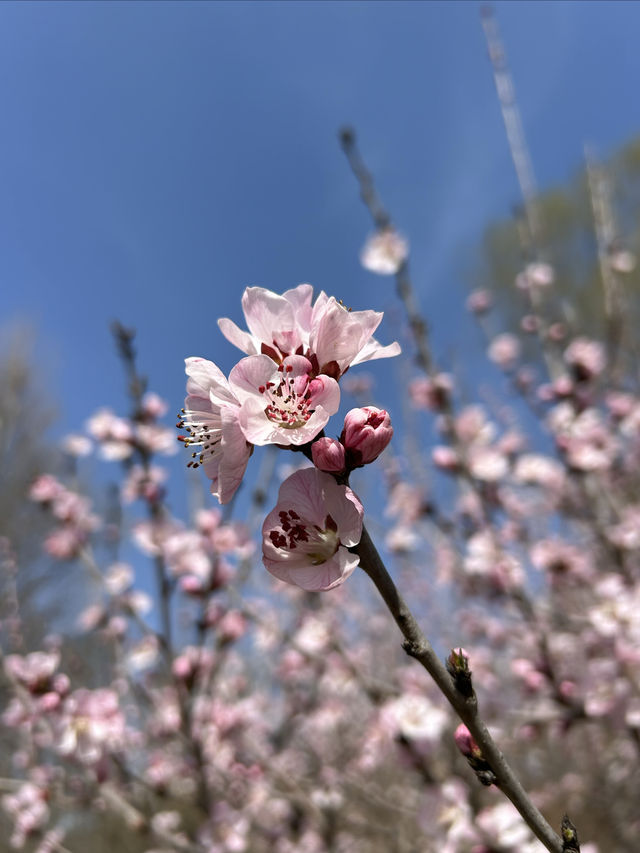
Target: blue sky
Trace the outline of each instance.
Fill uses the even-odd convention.
[[[107,325],[115,318],[138,329],[141,367],[150,375],[151,386],[178,408],[184,392],[183,357],[208,356],[228,372],[238,354],[219,334],[215,319],[227,315],[240,322],[240,297],[245,285],[262,285],[280,291],[306,280],[357,308],[393,309],[392,282],[360,268],[357,255],[370,226],[335,136],[340,124],[355,125],[365,159],[376,175],[382,198],[412,243],[412,269],[420,301],[433,326],[436,348],[444,354],[458,348],[469,265],[486,224],[507,214],[518,197],[476,2],[425,3],[424,2],[0,3],[0,115],[0,317],[9,321],[28,320],[36,327],[38,357],[53,396],[63,403],[57,432],[75,431],[100,404],[125,410],[125,394]],[[632,3],[506,2],[495,6],[508,54],[538,180],[542,188],[566,179],[579,168],[585,141],[604,156],[637,132],[640,5]],[[383,326],[379,338],[388,343],[393,331]]]

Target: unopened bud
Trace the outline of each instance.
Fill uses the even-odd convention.
[[[482,752],[465,724],[461,723],[456,729],[454,733],[454,740],[461,753],[467,758],[478,759],[482,759]]]
[[[356,408],[347,413],[341,437],[341,441],[346,450],[347,462],[350,468],[359,467],[374,461],[386,447],[389,443],[393,434],[390,418],[387,412],[368,405],[368,407]]]
[[[338,441],[325,436],[312,443],[312,456],[314,464],[319,470],[332,473],[342,473],[345,469],[346,465],[345,460],[345,447]]]
[[[465,650],[461,648],[457,648],[452,650],[446,662],[447,669],[453,679],[457,690],[466,697],[473,696],[473,689],[471,676],[472,674],[469,668],[469,659]]]

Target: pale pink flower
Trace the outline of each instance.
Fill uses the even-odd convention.
[[[49,820],[50,813],[47,803],[48,791],[30,782],[23,782],[15,792],[2,797],[2,805],[6,812],[14,819],[14,830],[9,842],[13,848],[22,848],[28,837],[41,831]]]
[[[565,350],[564,359],[573,369],[577,380],[585,381],[599,375],[604,369],[606,365],[606,355],[603,345],[596,341],[581,337],[574,340]]]
[[[522,272],[518,274],[515,281],[516,285],[519,289],[526,290],[530,288],[543,287],[547,287],[554,283],[555,277],[555,272],[552,266],[546,263],[539,262],[529,263]]]
[[[333,477],[314,468],[307,468],[294,473],[280,487],[277,505],[266,518],[262,528],[263,540],[263,562],[270,573],[282,580],[308,590],[328,590],[342,584],[358,565],[359,558],[347,549],[358,544],[362,532],[363,508],[355,494],[346,486],[337,484]]]
[[[185,360],[187,377],[187,398],[178,426],[185,429],[189,435],[181,438],[185,446],[196,448],[188,467],[203,467],[206,475],[212,480],[211,491],[223,505],[229,502],[241,483],[252,449],[247,442],[239,423],[239,404],[225,377],[216,365],[202,358],[190,357]]]
[[[311,362],[303,356],[287,356],[279,366],[267,355],[255,355],[242,359],[232,370],[229,379],[229,385],[240,404],[238,419],[239,425],[247,441],[256,444],[302,445],[313,439],[323,428],[339,407],[340,393],[337,381],[329,376],[321,375],[314,378]]]
[[[73,692],[66,701],[57,740],[57,750],[64,755],[74,754],[83,764],[93,764],[99,761],[105,752],[118,752],[125,746],[126,725],[124,715],[120,708],[118,695],[112,689],[102,688],[91,690],[82,688]]]
[[[485,289],[477,289],[472,292],[467,299],[466,306],[470,312],[480,315],[488,311],[492,305],[492,297],[489,291]]]
[[[432,460],[434,465],[440,469],[449,472],[457,471],[460,465],[460,457],[456,450],[446,445],[437,445],[432,450]]]
[[[433,377],[419,377],[409,382],[409,395],[414,406],[434,411],[440,411],[446,407],[453,389],[453,379],[449,374],[441,373]]]
[[[494,447],[477,447],[471,449],[468,459],[468,464],[469,470],[473,477],[485,482],[496,482],[503,478],[507,473],[509,467],[508,462],[504,454]]]
[[[565,472],[563,466],[556,460],[550,457],[539,454],[523,454],[518,458],[515,466],[514,475],[515,480],[524,484],[540,486],[544,488],[559,491],[563,487],[565,480]]]
[[[61,560],[70,560],[76,557],[81,550],[86,541],[86,537],[83,531],[70,525],[65,525],[53,531],[45,540],[43,544],[44,549],[51,557]]]
[[[168,409],[168,404],[159,395],[154,392],[149,391],[144,394],[141,405],[141,414],[148,419],[155,419],[163,417],[166,413]]]
[[[534,544],[530,551],[531,561],[536,568],[547,571],[551,575],[553,580],[565,576],[586,580],[590,577],[592,570],[587,552],[565,542],[551,539],[545,539]]]
[[[32,500],[39,503],[49,503],[65,491],[65,488],[56,478],[49,474],[43,474],[36,479],[30,488],[29,495]]]
[[[495,337],[492,341],[489,347],[488,354],[489,358],[500,367],[505,370],[512,368],[519,357],[520,353],[520,342],[515,336],[509,333],[504,333]]]
[[[146,450],[153,454],[158,453],[165,455],[173,455],[177,450],[173,430],[156,423],[136,423],[135,435],[137,446]]]
[[[472,535],[467,542],[467,552],[463,562],[465,572],[470,580],[484,580],[493,588],[499,592],[513,591],[521,587],[524,581],[524,573],[520,564],[516,558],[502,550],[496,542],[492,532],[488,530],[482,530]]]
[[[139,672],[150,668],[155,665],[159,657],[159,646],[157,638],[153,635],[147,635],[135,644],[130,650],[126,657],[126,662],[128,669],[132,672]]]
[[[157,501],[163,494],[162,483],[167,479],[167,470],[156,466],[151,466],[147,469],[140,465],[134,465],[129,468],[121,490],[122,498],[125,503],[130,503],[139,498],[143,498],[151,502]]]
[[[104,580],[106,589],[110,595],[119,595],[126,591],[132,585],[134,576],[131,566],[123,562],[112,563],[105,574]]]
[[[460,442],[466,445],[489,445],[494,438],[496,433],[496,426],[489,420],[483,407],[478,405],[470,405],[463,408],[455,419],[455,428],[456,434]]]
[[[535,315],[529,314],[522,317],[520,321],[520,327],[524,332],[529,334],[533,334],[539,331],[540,327],[540,323],[539,318]]]
[[[608,408],[614,418],[618,420],[624,419],[633,411],[636,406],[636,399],[633,394],[616,391],[611,391],[606,394],[605,401]]]
[[[606,529],[606,534],[608,539],[619,548],[626,550],[633,550],[640,549],[640,505],[636,504],[632,504],[622,509],[621,516],[618,522]]]
[[[381,275],[392,275],[396,274],[408,257],[409,249],[408,241],[392,227],[387,227],[379,230],[369,236],[360,254],[360,260],[365,269]]]
[[[36,651],[23,656],[15,654],[7,655],[4,660],[4,668],[8,677],[16,681],[33,693],[47,693],[51,688],[52,679],[60,663],[60,654],[56,651],[50,652]]]
[[[401,352],[397,342],[383,348],[372,336],[384,315],[373,311],[349,311],[333,297],[321,292],[312,306],[313,288],[307,284],[302,284],[280,296],[264,288],[252,287],[245,290],[242,300],[243,309],[249,332],[244,332],[231,320],[223,318],[218,321],[222,333],[228,340],[248,355],[265,354],[279,365],[288,355],[302,355],[311,361],[314,375],[326,374],[338,379],[350,366],[374,359],[395,356]]]
[[[78,434],[69,434],[62,440],[62,448],[69,456],[80,457],[88,456],[94,447],[91,441],[88,437]]]
[[[341,440],[345,448],[349,467],[359,467],[373,462],[388,445],[393,435],[393,430],[388,412],[372,406],[351,409],[345,417]]]
[[[310,360],[316,359],[319,366],[318,372],[334,375],[338,378],[350,367],[371,360],[395,356],[401,352],[398,342],[383,347],[373,338],[373,334],[382,320],[383,314],[372,310],[358,311],[349,311],[333,297],[329,298],[322,291],[314,306],[309,340]]]
[[[87,423],[87,429],[96,441],[100,443],[100,452],[102,457],[109,461],[118,461],[128,458],[133,451],[133,429],[131,424],[126,420],[117,416],[109,408],[103,408],[94,414]]]
[[[427,697],[416,694],[406,693],[385,704],[381,710],[382,720],[393,734],[400,735],[410,740],[426,741],[433,743],[440,740],[448,721],[448,714],[443,710],[435,706]]]
[[[631,251],[619,248],[613,251],[610,256],[610,265],[615,272],[626,274],[633,272],[636,266],[636,257]]]

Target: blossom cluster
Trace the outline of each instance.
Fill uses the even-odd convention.
[[[263,560],[267,569],[278,578],[310,590],[329,590],[342,583],[358,564],[358,558],[347,550],[359,542],[363,515],[362,505],[343,479],[351,470],[373,461],[390,441],[392,432],[388,414],[373,407],[352,411],[346,416],[340,442],[319,435],[340,406],[339,381],[352,365],[399,354],[399,344],[381,346],[373,336],[383,316],[376,311],[349,311],[338,301],[322,292],[313,303],[313,288],[305,283],[280,295],[259,287],[247,288],[241,300],[248,331],[244,331],[228,318],[219,319],[219,328],[227,339],[248,355],[235,365],[227,378],[213,362],[197,357],[186,358],[187,396],[177,425],[187,433],[179,438],[191,452],[189,467],[202,467],[212,482],[211,491],[223,505],[230,502],[241,483],[254,446],[274,445],[299,449],[308,448],[317,470],[296,472],[281,486],[276,509],[268,515],[263,528]],[[337,483],[334,475],[342,475],[343,482]]]

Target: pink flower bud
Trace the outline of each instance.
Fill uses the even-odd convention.
[[[312,457],[315,466],[322,471],[338,473],[345,471],[345,450],[343,445],[339,441],[327,437],[323,437],[314,442],[312,446]]]
[[[386,447],[390,441],[393,434],[393,430],[388,412],[371,406],[360,408],[356,408],[347,413],[341,437],[341,441],[347,452],[347,460],[351,463],[351,467],[359,467],[375,460]]]
[[[456,729],[454,733],[454,740],[461,753],[466,757],[480,758],[482,754],[480,749],[466,726],[462,722]]]

